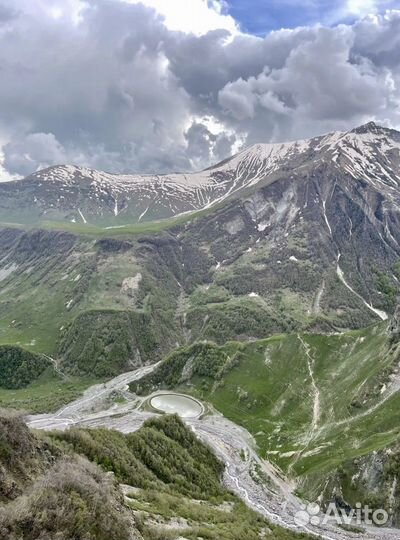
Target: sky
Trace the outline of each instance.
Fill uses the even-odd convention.
[[[305,0],[301,2],[297,0],[230,0],[227,9],[231,16],[238,21],[243,31],[264,37],[267,32],[284,28],[294,28],[300,26],[308,26],[318,24],[324,24],[330,26],[342,23],[353,23],[359,18],[366,15],[382,13],[386,10],[400,7],[400,1],[352,0],[347,1],[337,0]]]
[[[22,177],[47,166],[68,163],[122,173],[189,171],[201,169],[219,161],[247,146],[259,142],[275,142],[312,137],[329,131],[350,129],[369,121],[400,129],[400,0],[143,0],[0,0],[0,181]]]

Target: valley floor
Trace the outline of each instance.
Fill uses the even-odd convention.
[[[194,430],[203,442],[207,443],[225,464],[224,481],[225,485],[240,497],[249,506],[264,516],[272,523],[297,532],[305,532],[327,540],[342,540],[354,538],[392,540],[399,537],[398,531],[391,529],[365,529],[362,533],[348,532],[334,524],[298,526],[294,519],[296,513],[304,509],[304,502],[293,494],[294,485],[286,479],[284,475],[271,464],[257,455],[253,438],[245,429],[236,425],[219,414],[211,412],[198,419],[185,419],[186,423]],[[71,426],[92,427],[105,427],[126,433],[134,432],[142,426],[145,420],[156,415],[145,406],[147,398],[138,398],[127,391],[127,385],[158,367],[151,366],[122,375],[103,385],[97,385],[87,390],[83,396],[54,414],[37,415],[28,417],[28,424],[31,428],[45,430],[62,430]],[[124,402],[110,405],[109,397],[118,390],[124,398]]]

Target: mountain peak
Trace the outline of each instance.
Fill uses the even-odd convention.
[[[335,174],[350,175],[356,180],[362,179],[381,191],[385,188],[388,197],[398,200],[400,181],[400,133],[378,125],[374,122],[369,122],[348,132],[334,132],[310,139],[276,143],[256,144],[206,170],[192,173],[170,174],[163,175],[115,174],[69,165],[58,165],[37,172],[17,183],[0,186],[0,217],[3,210],[5,221],[10,222],[10,216],[22,223],[25,216],[24,212],[18,212],[18,218],[14,216],[15,200],[21,200],[21,190],[26,189],[26,202],[31,222],[45,219],[77,221],[113,226],[117,217],[118,225],[169,218],[187,212],[204,209],[262,185],[292,175],[297,171],[312,171],[321,164],[335,168]],[[31,199],[32,191],[34,195],[33,205]]]
[[[353,133],[359,134],[372,133],[381,134],[387,131],[390,131],[386,128],[377,124],[373,121],[370,121],[356,128],[351,131]]]

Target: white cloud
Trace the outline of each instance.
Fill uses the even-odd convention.
[[[4,145],[4,153],[3,164],[11,174],[17,174],[21,172],[26,175],[36,169],[42,169],[55,164],[61,164],[66,162],[68,158],[64,148],[52,133],[32,133],[25,137]]]
[[[387,8],[388,10],[392,2],[389,0],[346,0],[343,7],[339,9],[339,15],[343,17],[353,17],[360,18],[364,17],[368,15],[375,15],[379,13],[383,14]]]
[[[70,21],[77,25],[82,19],[82,12],[85,8],[86,4],[86,0],[34,0],[36,1],[28,0],[18,0],[18,7],[23,9],[24,12],[37,16],[47,17],[56,21],[63,19]]]
[[[376,13],[378,6],[379,2],[375,0],[348,0],[346,7],[347,13],[352,15],[359,16],[364,16],[364,15]]]
[[[2,151],[0,151],[0,183],[2,182],[6,182],[11,181],[17,179],[21,177],[20,175],[15,175],[11,174],[5,169],[3,165],[4,163],[4,155]]]
[[[202,35],[212,30],[220,29],[224,29],[233,34],[238,34],[238,25],[232,17],[224,13],[224,3],[220,0],[213,0],[209,2],[206,0],[124,0],[133,4],[141,3],[146,6],[154,8],[159,14],[165,17],[165,24],[169,30],[181,31],[187,33],[193,33],[197,35]]]
[[[2,182],[6,182],[18,179],[18,175],[10,175],[4,168],[0,163],[0,183]]]
[[[145,6],[137,0],[89,0],[84,8],[85,0],[13,0],[13,9],[1,9],[5,0],[0,0],[0,20],[8,30],[0,33],[0,64],[2,68],[2,83],[0,87],[0,148],[4,153],[3,164],[0,156],[0,180],[5,178],[1,165],[11,174],[26,175],[40,167],[65,162],[116,172],[166,172],[206,167],[232,154],[243,144],[280,141],[317,135],[327,131],[351,128],[372,118],[387,125],[400,126],[400,11],[387,11],[385,15],[376,14],[331,27],[315,26],[275,31],[262,38],[241,33],[223,8],[223,1],[187,0],[144,0]],[[226,40],[230,27],[236,34],[231,40]],[[157,13],[164,13],[168,27]],[[351,9],[360,9],[353,3]]]

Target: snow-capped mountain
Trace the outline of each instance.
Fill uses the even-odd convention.
[[[374,320],[385,320],[393,310],[400,286],[400,133],[370,124],[346,133],[335,133],[307,141],[281,145],[257,145],[221,166],[241,172],[245,180],[234,197],[208,215],[187,226],[182,234],[201,250],[201,265],[209,252],[215,260],[214,288],[223,287],[231,293],[258,301],[266,308],[274,306],[274,317],[280,310],[297,318],[300,311],[307,320],[325,329],[364,326]]]
[[[312,139],[285,143],[255,145],[215,166],[201,172],[160,175],[118,175],[70,165],[59,165],[37,172],[22,180],[0,184],[0,220],[4,222],[35,223],[46,221],[67,221],[112,226],[171,217],[182,213],[204,209],[260,185],[268,184],[279,178],[327,164],[342,175],[348,175],[358,181],[366,182],[384,191],[387,198],[396,204],[399,198],[400,166],[400,133],[370,123],[348,132],[336,132]]]

